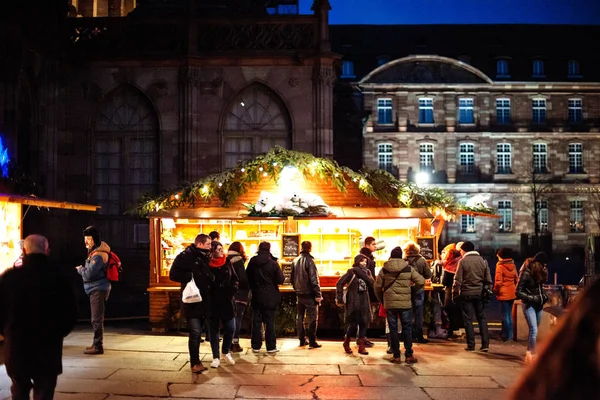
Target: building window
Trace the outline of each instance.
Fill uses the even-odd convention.
[[[575,60],[569,60],[568,65],[568,77],[572,78],[576,77],[580,77],[580,71],[579,62]]]
[[[585,232],[584,217],[583,201],[580,200],[570,201],[570,232]]]
[[[377,105],[378,117],[377,123],[381,125],[384,124],[392,124],[392,99],[378,99]]]
[[[475,218],[473,215],[463,214],[461,216],[461,233],[474,233],[476,232],[475,225]]]
[[[548,172],[547,167],[547,145],[542,143],[534,143],[533,146],[533,173],[538,174],[544,174]]]
[[[510,77],[509,72],[509,67],[508,60],[497,60],[497,78],[506,78]]]
[[[419,123],[426,124],[434,124],[433,107],[433,99],[429,98],[420,98],[419,101]]]
[[[354,65],[353,61],[343,61],[342,64],[342,73],[341,78],[355,78],[354,69]]]
[[[497,144],[497,174],[512,174],[511,161],[511,145],[506,143]]]
[[[498,215],[500,216],[499,223],[499,232],[512,232],[512,202],[507,200],[499,201],[498,206]]]
[[[496,99],[496,118],[498,124],[510,124],[511,120],[510,99]]]
[[[537,125],[542,125],[546,123],[546,99],[532,99],[532,122]]]
[[[460,171],[464,174],[473,174],[475,170],[475,145],[470,143],[466,143],[464,144],[460,144],[459,149],[459,153]]]
[[[582,105],[582,99],[568,99],[568,107],[569,107],[568,111],[569,123],[573,124],[577,124],[583,122]]]
[[[459,124],[473,124],[474,122],[473,99],[467,98],[459,99]]]
[[[533,60],[533,77],[543,77],[544,75],[544,61],[542,60]]]
[[[582,153],[582,143],[569,143],[569,174],[583,174],[584,172],[583,168]]]
[[[420,144],[420,171],[425,172],[433,172],[434,168],[434,148],[433,144]]]
[[[378,168],[387,172],[392,173],[393,163],[392,144],[378,144]]]
[[[545,233],[548,232],[548,206],[547,201],[538,201],[536,204],[536,210],[538,214],[538,222],[539,232]]]

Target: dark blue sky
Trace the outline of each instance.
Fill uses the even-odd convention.
[[[332,8],[330,19],[331,24],[421,24],[488,23],[533,23],[562,24],[600,24],[600,0],[330,0]],[[312,0],[300,0],[300,10],[302,14],[311,13]]]

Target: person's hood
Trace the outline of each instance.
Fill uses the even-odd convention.
[[[256,256],[253,257],[254,261],[252,261],[258,265],[266,265],[273,261],[277,260],[270,252],[266,251],[259,251]]]
[[[227,257],[230,261],[233,264],[242,259],[241,255],[237,252],[232,250],[229,250],[227,254]]]
[[[106,242],[102,241],[100,245],[90,251],[89,256],[90,257],[98,255],[102,257],[102,259],[105,264],[108,260],[109,256],[109,254],[111,251],[110,247]]]
[[[384,263],[383,268],[384,269],[389,272],[399,272],[401,271],[408,266],[408,263],[403,259],[398,259],[394,258],[389,260]]]
[[[516,266],[513,259],[503,259],[505,260],[500,260],[499,259],[498,264],[501,264],[507,271],[511,272],[516,269]]]
[[[413,246],[409,246],[408,248],[404,250],[404,255],[406,258],[411,257],[416,257],[420,256],[420,252]]]

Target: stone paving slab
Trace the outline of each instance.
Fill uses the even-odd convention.
[[[366,399],[373,400],[391,400],[400,398],[414,400],[432,400],[421,388],[402,388],[400,393],[399,388],[391,387],[352,387],[348,388],[334,387],[322,387],[317,389],[315,393],[318,399],[329,400],[345,399],[349,400],[353,399],[362,400]],[[446,396],[446,400],[452,398]]]
[[[304,374],[327,375],[340,375],[340,368],[337,364],[331,365],[284,365],[264,364],[264,374],[278,374],[285,375]]]
[[[177,371],[182,369],[186,363],[182,361],[152,360],[112,357],[109,352],[108,354],[83,357],[63,357],[63,366],[67,367],[88,368],[90,367],[103,368],[119,367],[124,368],[140,368],[158,370],[166,370]]]
[[[262,399],[313,399],[313,388],[307,387],[274,386],[242,386],[237,393],[237,398]]]
[[[104,400],[109,396],[106,394],[101,394],[79,393],[64,393],[56,392],[53,400]],[[114,398],[110,397],[111,400]]]
[[[83,368],[79,367],[73,367],[63,366],[63,373],[61,377],[69,378],[86,379],[105,379],[114,374],[118,369],[117,367],[111,368],[99,368],[87,367]]]
[[[141,396],[167,396],[168,394],[166,385],[162,383],[146,382],[136,382],[108,380],[80,379],[74,379],[59,377],[56,392],[79,393],[90,393],[121,394],[125,395],[129,394]]]
[[[426,388],[425,390],[430,397],[428,398],[435,400],[446,400],[450,399],[465,400],[505,400],[509,392],[505,389],[461,389],[439,388]]]
[[[237,391],[238,393],[239,386],[235,385],[223,385],[219,386],[215,385],[205,385],[183,384],[169,384],[169,390],[171,397],[179,398],[183,397],[186,398],[199,398],[206,399],[204,398],[223,399],[231,399],[235,398]]]

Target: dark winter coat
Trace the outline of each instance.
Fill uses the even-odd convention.
[[[321,298],[322,296],[319,280],[319,274],[312,255],[308,252],[301,252],[300,256],[293,260],[292,265],[292,269],[290,279],[294,289],[298,295],[312,296],[315,298]]]
[[[229,259],[225,258],[225,263],[219,267],[215,267],[211,266],[210,270],[214,277],[214,280],[210,287],[211,296],[211,317],[218,317],[224,320],[229,320],[235,316],[235,307],[233,299],[238,290],[239,280]]]
[[[234,302],[240,302],[246,304],[248,303],[250,291],[246,272],[245,267],[245,262],[239,253],[233,251],[229,251],[227,256],[233,266],[235,272],[238,278],[238,290],[234,297]]]
[[[546,302],[548,298],[544,290],[542,282],[537,282],[533,279],[531,264],[526,264],[521,269],[516,290],[516,297],[529,305],[542,305]],[[531,261],[532,264],[538,261]]]
[[[373,288],[374,282],[373,277],[368,269],[358,266],[349,269],[338,281],[336,285],[336,300],[338,304],[343,304],[343,289],[345,285],[349,283],[347,290],[345,307],[346,315],[346,322],[350,323],[352,322],[371,321],[372,317],[371,310],[371,304],[368,290],[364,291],[359,291],[359,279],[362,279],[366,284],[367,288]],[[353,275],[356,278],[352,279]]]
[[[184,303],[183,306],[186,318],[200,318],[210,316],[211,305],[210,286],[214,279],[214,275],[211,273],[209,265],[209,250],[198,249],[193,243],[177,256],[174,261],[170,270],[170,280],[181,283],[181,290],[182,292],[186,285],[191,280],[193,275],[195,283],[199,289],[202,297],[202,301],[198,303]]]
[[[270,252],[266,251],[259,251],[257,255],[251,258],[249,262],[246,270],[249,286],[252,292],[252,306],[256,308],[275,309],[279,306],[281,300],[281,296],[278,285],[284,284],[284,276],[276,258],[272,256]]]
[[[31,377],[33,373],[45,376],[62,374],[62,360],[63,338],[71,331],[77,320],[77,305],[73,289],[68,280],[57,267],[51,264],[47,256],[42,254],[24,255],[22,267],[7,270],[0,278],[0,333],[5,337],[4,350],[4,360],[8,375],[22,374]]]
[[[471,251],[464,254],[460,261],[454,278],[453,291],[453,299],[462,296],[481,296],[484,286],[488,286],[491,288],[492,282],[490,270],[486,260],[481,257],[477,251]]]
[[[376,267],[376,263],[373,254],[371,250],[365,247],[362,247],[359,253],[365,255],[367,258],[367,268],[371,273],[371,275],[374,279],[376,275],[375,272]],[[369,291],[370,301],[373,302],[377,302],[377,299],[375,295],[374,290],[372,286],[369,287]]]
[[[109,254],[111,250],[107,243],[102,241],[99,246],[91,250],[82,268],[78,268],[77,271],[82,277],[84,284],[84,289],[87,295],[89,295],[94,291],[111,291],[111,284],[107,277],[107,270]]]
[[[386,309],[412,309],[411,294],[411,284],[418,289],[424,286],[425,280],[412,266],[408,265],[406,260],[393,258],[386,262],[377,277],[374,287],[375,293],[379,301],[382,302]]]
[[[408,264],[414,268],[424,279],[431,279],[432,273],[428,263],[426,259],[418,252],[414,249],[409,250],[405,251],[404,258]],[[413,286],[413,293],[417,294],[424,291],[424,286]]]

